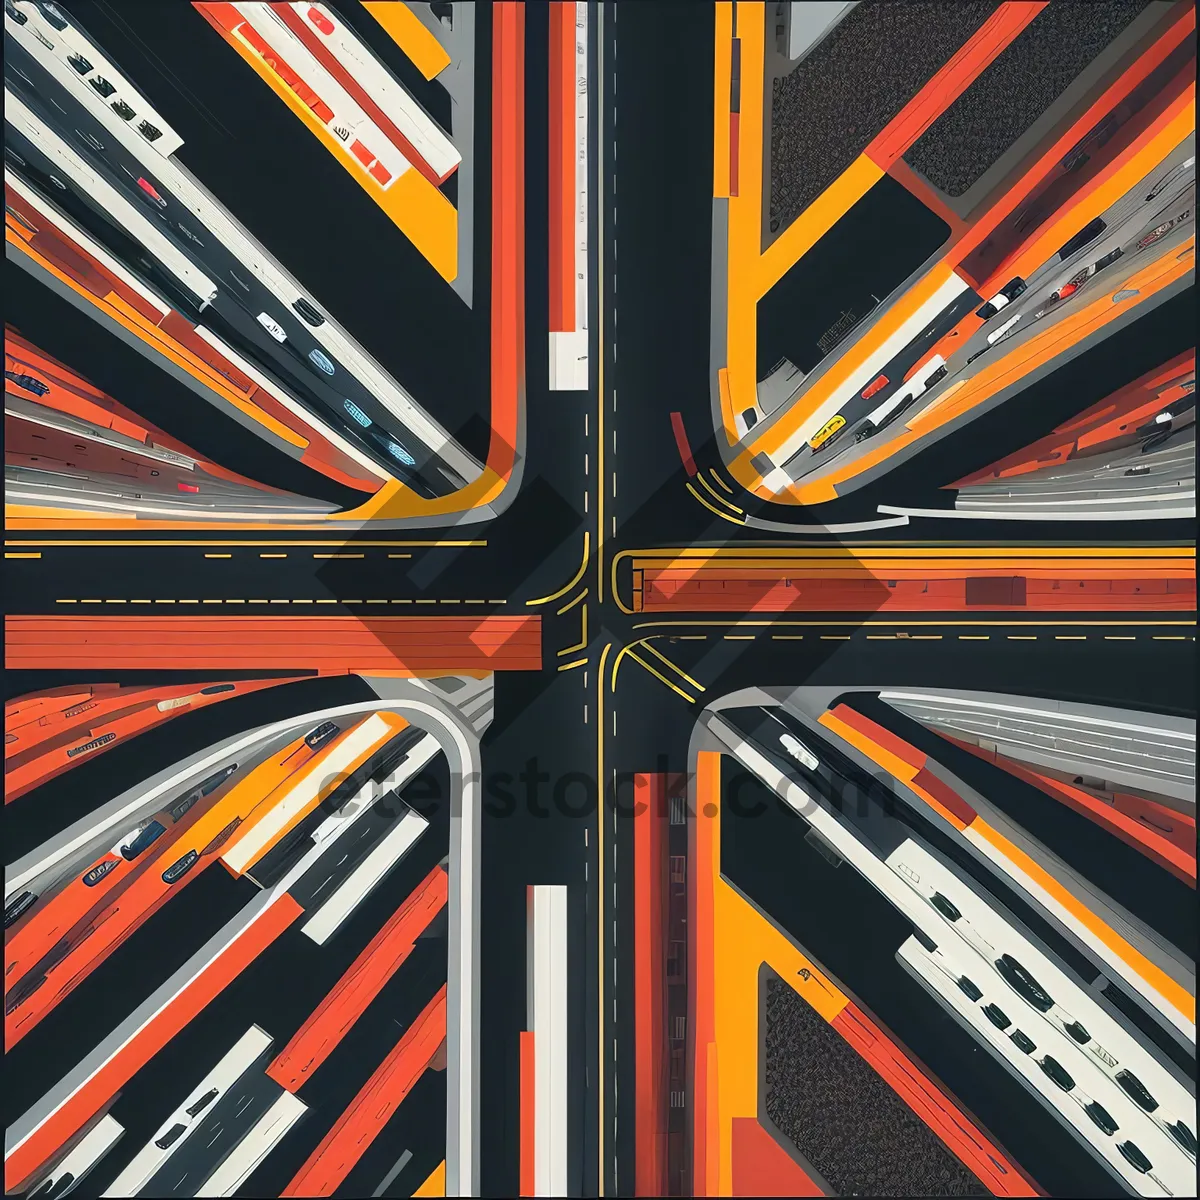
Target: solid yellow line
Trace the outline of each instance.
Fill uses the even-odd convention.
[[[587,664],[589,660],[585,657],[565,664],[559,665],[556,671],[561,672],[573,669]]]
[[[930,558],[940,560],[947,558],[1017,558],[1021,557],[1098,559],[1113,558],[1194,558],[1196,551],[1190,546],[1157,547],[1050,547],[1042,546],[984,547],[973,545],[952,546],[894,543],[890,544],[794,547],[777,545],[757,547],[721,546],[656,547],[626,550],[622,554],[651,558],[724,558],[767,557],[821,558],[828,557],[851,558]]]
[[[42,557],[40,552],[29,552],[25,553],[15,552],[6,552],[4,556],[7,559],[39,559]]]
[[[737,626],[750,627],[771,626],[794,627],[868,627],[904,625],[918,627],[1034,627],[1084,627],[1133,628],[1194,626],[1194,621],[1169,619],[1160,620],[1100,621],[1081,620],[1047,621],[1033,620],[1017,621],[957,620],[938,621],[924,620],[845,620],[841,621],[761,620],[736,619],[732,620],[653,621],[636,623],[632,628],[726,627]]]
[[[727,514],[716,508],[706,500],[689,481],[686,486],[688,490],[698,502],[715,515],[731,523],[742,525],[746,524],[744,518],[740,520]]]
[[[597,735],[597,766],[598,792],[596,849],[597,853],[598,927],[598,1074],[598,1103],[601,1137],[600,1146],[603,1151],[604,1109],[604,1082],[605,1010],[604,995],[605,961],[604,823],[605,806],[604,802],[606,778],[604,763],[605,718],[603,681],[605,664],[613,643],[606,643],[602,649],[598,670],[597,704],[598,708]],[[603,1195],[603,1164],[599,1167],[600,1183],[598,1195]],[[615,665],[613,683],[615,689]]]
[[[562,607],[556,610],[556,615],[563,615],[572,608],[583,600],[589,594],[589,590],[586,586],[581,593],[577,594],[575,598],[570,601]]]
[[[690,703],[695,703],[694,699],[674,684],[644,660],[638,656],[635,651],[629,650],[630,657],[656,678],[666,685],[673,691]]]
[[[656,649],[650,641],[644,642],[645,648],[652,653],[700,692],[706,691],[705,687],[685,672],[676,664]]]
[[[734,494],[733,490],[718,473],[715,468],[709,468],[709,472],[717,484],[730,495]]]
[[[525,601],[527,606],[538,606],[561,598],[582,579],[588,565],[590,541],[589,531],[585,530],[584,535],[582,559],[578,570],[569,582],[552,594],[538,598]]]

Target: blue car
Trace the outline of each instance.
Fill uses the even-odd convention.
[[[315,348],[308,353],[308,360],[319,370],[329,376],[333,375],[335,371],[334,365],[321,350]]]

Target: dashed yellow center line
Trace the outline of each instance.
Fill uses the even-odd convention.
[[[232,553],[205,553],[204,556],[207,559],[232,559]]]
[[[413,555],[405,553],[389,553],[387,556],[388,559],[411,559]]]
[[[851,640],[851,635],[820,635],[821,640]]]
[[[1135,637],[1131,635],[1105,635],[1105,640],[1135,640]]]
[[[315,559],[336,560],[359,559],[364,559],[366,554],[358,553],[314,553],[312,557]]]
[[[42,556],[40,552],[5,552],[4,559],[40,559]]]
[[[285,559],[289,556],[285,553],[260,553],[259,555],[260,559]]]
[[[754,635],[724,635],[724,640],[754,640]]]
[[[990,640],[990,635],[958,635],[958,640]]]
[[[1153,635],[1153,640],[1183,641],[1188,639],[1183,635]]]
[[[1007,635],[1007,640],[1037,640],[1037,635]]]
[[[915,634],[910,636],[912,640],[942,640],[943,635],[927,635]]]
[[[1055,635],[1055,640],[1087,640],[1086,635]]]

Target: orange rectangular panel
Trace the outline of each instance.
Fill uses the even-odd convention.
[[[266,1074],[288,1091],[295,1092],[313,1075],[411,953],[417,939],[446,903],[449,882],[445,870],[438,865],[395,912],[343,975],[284,1049],[268,1067]]]
[[[384,1127],[437,1054],[446,1036],[446,989],[445,984],[407,1030],[282,1193],[283,1197],[322,1197],[332,1195]]]

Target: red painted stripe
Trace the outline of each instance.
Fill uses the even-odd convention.
[[[86,1122],[96,1115],[136,1073],[304,911],[289,894],[284,894],[235,940],[142,1029],[28,1138],[5,1158],[5,1191],[18,1191]]]
[[[732,1195],[736,1197],[816,1197],[824,1195],[821,1189],[780,1145],[770,1133],[761,1126],[756,1117],[733,1117],[731,1124],[731,1157]]]
[[[925,767],[927,756],[923,753],[887,729],[845,704],[838,704],[831,710],[831,714],[905,762],[919,770]]]
[[[1004,3],[926,84],[868,146],[864,153],[885,172],[954,103],[1002,51],[1026,28],[1045,6],[1047,0],[1023,0],[1018,3]]]
[[[535,1108],[535,1036],[532,1031],[522,1030],[519,1036],[520,1066],[520,1140],[519,1193],[520,1197],[533,1197],[536,1193],[535,1160],[536,1149]]]
[[[689,476],[696,476],[697,468],[692,455],[686,434],[681,413],[677,412],[671,412],[670,417],[675,440],[682,462]]]
[[[830,1024],[867,1061],[919,1118],[936,1133],[951,1152],[978,1177],[993,1195],[1019,1197],[1043,1195],[999,1146],[991,1142],[975,1124],[883,1031],[852,1003],[848,1003]]]
[[[408,1029],[282,1193],[283,1197],[320,1197],[332,1195],[376,1138],[437,1054],[446,1036],[446,989],[445,984]]]
[[[411,953],[417,939],[447,902],[448,884],[446,871],[439,866],[435,868],[389,919],[267,1069],[266,1074],[288,1091],[295,1092],[316,1072]]]

